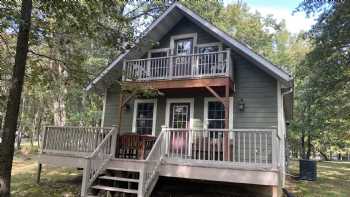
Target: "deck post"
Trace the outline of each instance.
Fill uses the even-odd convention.
[[[40,163],[38,163],[37,177],[37,180],[36,181],[38,185],[40,182],[42,168],[42,164]]]
[[[88,185],[89,177],[90,165],[90,161],[88,158],[86,161],[85,167],[83,171],[82,185],[81,188],[81,197],[86,197],[88,193]]]
[[[229,84],[226,84],[225,89],[225,97],[224,101],[225,101],[224,105],[225,111],[225,128],[226,130],[224,132],[224,159],[225,161],[229,161],[230,160],[229,155],[230,157],[229,151],[230,147],[229,146],[229,131],[228,133],[229,125]]]
[[[116,150],[117,146],[116,148],[117,143],[117,139],[118,127],[115,125],[113,125],[113,130],[112,128],[113,134],[112,139],[111,150],[112,148],[111,153],[112,157],[114,158],[116,154]]]

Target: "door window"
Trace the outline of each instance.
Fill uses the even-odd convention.
[[[172,105],[171,103],[170,120],[170,124],[169,124],[171,128],[189,128],[190,116],[190,104],[188,103],[173,103]]]

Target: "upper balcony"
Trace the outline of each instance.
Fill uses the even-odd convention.
[[[140,82],[144,81],[167,80],[179,80],[223,77],[228,77],[232,76],[230,52],[229,50],[222,51],[203,53],[174,55],[148,58],[142,59],[125,60],[123,66],[123,81],[136,81]]]

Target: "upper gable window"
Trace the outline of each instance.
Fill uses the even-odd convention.
[[[193,50],[193,38],[188,38],[190,39],[183,39],[175,40],[175,53],[179,55],[186,54],[191,54]]]
[[[203,53],[218,52],[219,50],[219,46],[218,46],[212,45],[214,46],[209,46],[199,47],[198,50],[199,53]]]

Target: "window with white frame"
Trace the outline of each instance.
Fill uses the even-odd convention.
[[[221,129],[225,128],[225,109],[223,104],[219,101],[208,101],[207,118],[206,123],[207,121],[207,128],[210,129]]]
[[[155,130],[156,107],[156,101],[152,99],[150,100],[136,100],[135,103],[134,108],[135,106],[134,113],[134,120],[133,131],[141,135],[153,135]]]

